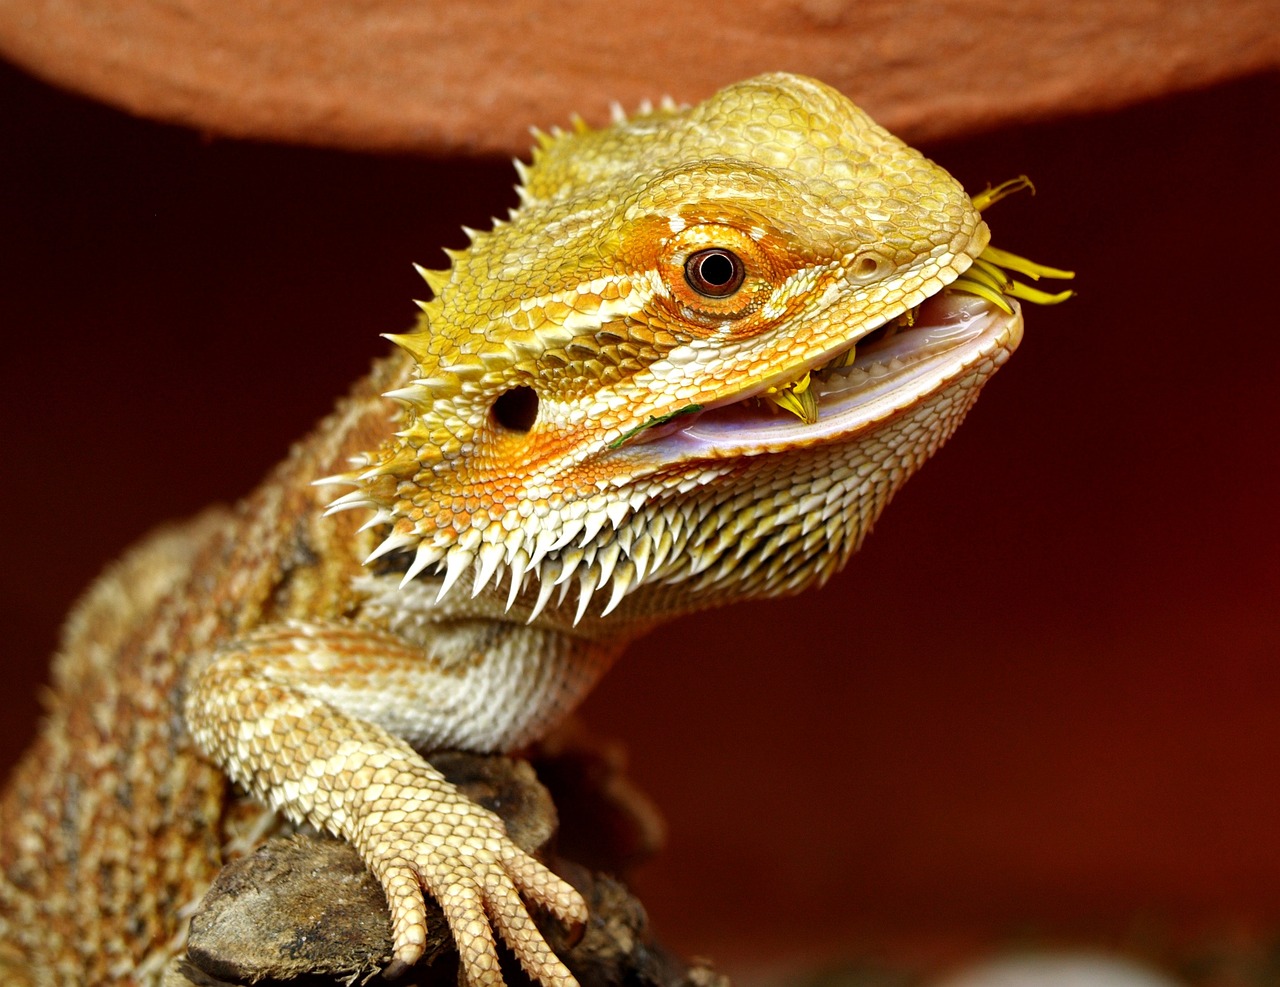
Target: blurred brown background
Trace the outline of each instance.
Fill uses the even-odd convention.
[[[850,569],[819,593],[703,615],[655,634],[630,653],[585,706],[588,722],[628,744],[634,776],[664,809],[670,846],[635,882],[666,940],[737,970],[822,953],[929,950],[1036,935],[1103,941],[1275,932],[1280,925],[1280,520],[1277,270],[1280,78],[1251,66],[1239,80],[1114,108],[928,141],[924,148],[974,190],[1025,171],[1040,191],[999,204],[989,215],[998,246],[1078,271],[1079,298],[1057,309],[1031,311],[1024,348],[989,388],[960,435],[904,491]],[[495,159],[397,157],[224,140],[108,110],[0,65],[0,250],[0,413],[4,421],[0,588],[6,620],[2,770],[18,753],[37,717],[36,693],[63,612],[103,564],[155,523],[246,492],[384,346],[376,334],[408,326],[420,286],[409,262],[439,263],[438,246],[465,243],[459,229],[513,205],[511,165]],[[510,110],[518,126],[564,120],[532,117]]]

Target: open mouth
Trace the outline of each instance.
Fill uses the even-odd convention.
[[[769,394],[757,391],[716,407],[691,410],[635,437],[640,443],[659,443],[674,456],[735,456],[842,439],[911,406],[988,358],[1003,360],[1016,346],[1022,334],[1022,315],[1015,302],[1005,311],[986,299],[955,290],[945,290],[922,303],[909,320],[903,317],[873,331],[848,349],[803,375],[803,413],[785,402],[795,393],[794,386]]]

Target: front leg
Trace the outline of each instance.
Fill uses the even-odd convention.
[[[393,922],[394,958],[390,972],[398,972],[421,957],[426,935],[423,888],[439,902],[456,940],[467,982],[474,987],[502,984],[493,934],[495,928],[531,977],[550,987],[567,987],[577,982],[542,938],[520,895],[571,924],[586,920],[586,904],[575,889],[511,842],[500,819],[462,795],[411,746],[510,747],[571,699],[564,686],[595,675],[580,668],[584,655],[533,638],[514,650],[529,667],[483,668],[498,655],[467,655],[467,627],[461,623],[437,655],[387,633],[354,625],[289,623],[265,628],[221,650],[194,678],[183,707],[187,725],[198,745],[238,783],[283,814],[342,836],[358,850],[385,890]],[[522,696],[541,712],[495,710],[492,692],[509,690],[513,678],[527,691],[529,679],[544,682],[548,695]],[[492,744],[464,743],[477,733],[476,718]],[[476,626],[479,639],[493,639],[493,627]]]

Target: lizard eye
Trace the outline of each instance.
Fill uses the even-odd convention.
[[[736,254],[721,248],[711,248],[698,251],[690,255],[684,265],[685,278],[690,287],[703,296],[715,298],[723,298],[734,294],[743,284],[745,277],[745,268],[743,262]]]
[[[759,223],[745,229],[746,219],[738,223],[698,222],[683,227],[668,238],[659,236],[651,241],[658,251],[656,266],[666,290],[654,303],[670,312],[665,316],[691,334],[725,339],[758,333],[774,315],[760,312],[790,269],[789,255],[776,245],[785,239]]]
[[[539,406],[538,396],[532,387],[525,386],[517,386],[501,394],[494,402],[491,408],[491,416],[499,426],[511,432],[528,433],[536,422]]]

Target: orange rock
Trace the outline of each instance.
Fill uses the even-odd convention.
[[[1239,0],[1210,4],[1170,4],[1160,0],[1077,0],[1068,7],[1045,0],[955,2],[879,0],[741,0],[732,6],[690,4],[681,0],[561,4],[405,3],[400,0],[291,0],[266,6],[254,0],[28,0],[0,5],[0,53],[47,80],[149,117],[236,137],[432,153],[523,153],[529,124],[565,121],[575,110],[591,121],[604,121],[611,99],[628,106],[666,95],[693,102],[729,82],[773,68],[814,74],[850,94],[883,123],[909,140],[936,139],[1023,119],[1115,106],[1280,66],[1275,0]]]

